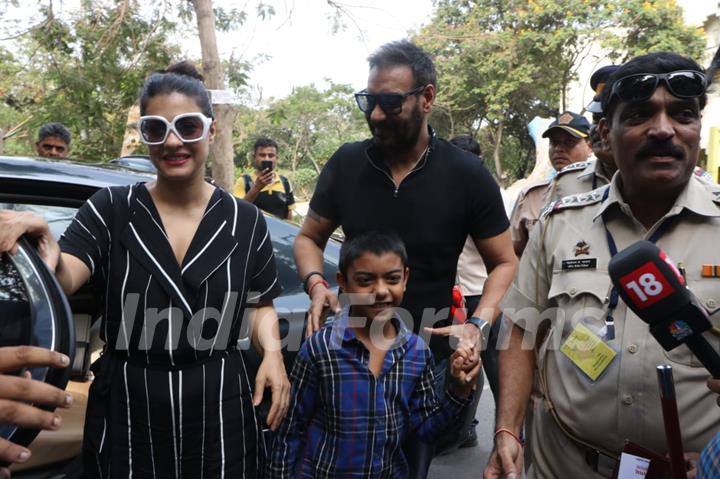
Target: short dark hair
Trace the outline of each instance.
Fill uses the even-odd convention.
[[[370,68],[381,68],[399,66],[407,66],[411,68],[413,75],[416,87],[424,86],[430,84],[437,87],[437,73],[433,62],[429,55],[418,46],[407,40],[401,40],[388,43],[378,48],[368,59]]]
[[[354,261],[367,252],[378,256],[388,253],[397,255],[401,260],[403,267],[406,267],[408,262],[406,249],[402,240],[397,234],[390,232],[369,231],[352,238],[343,242],[340,253],[339,263],[338,267],[340,272],[343,276],[347,276],[347,271]]]
[[[696,62],[690,58],[671,52],[655,52],[635,57],[622,65],[608,78],[607,84],[602,93],[602,101],[604,108],[604,117],[610,122],[618,101],[617,96],[611,96],[613,86],[616,81],[627,76],[642,73],[667,73],[682,70],[692,70],[704,73],[704,69]],[[698,98],[700,110],[704,108],[707,101],[707,93]]]
[[[469,134],[462,134],[456,136],[449,140],[452,144],[461,149],[469,152],[474,154],[479,157],[481,156],[481,151],[480,144]]]
[[[144,115],[150,98],[160,95],[168,95],[172,93],[179,93],[195,99],[203,114],[210,118],[214,118],[210,95],[203,82],[204,78],[193,65],[186,61],[170,65],[166,70],[156,71],[145,82],[140,95],[140,114]]]
[[[42,141],[48,137],[57,137],[61,139],[69,146],[71,142],[71,133],[63,124],[55,122],[49,122],[42,125],[38,132],[38,143]]]
[[[278,148],[278,144],[272,139],[267,137],[263,137],[257,139],[254,144],[253,150],[253,154],[256,153],[258,148],[270,147],[274,147],[277,152]]]

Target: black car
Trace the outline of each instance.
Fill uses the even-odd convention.
[[[127,155],[129,156],[124,156],[110,160],[109,164],[122,167],[128,169],[142,173],[155,174],[157,171],[148,156],[142,155]]]
[[[38,341],[39,336],[74,342],[75,358],[67,388],[75,398],[72,410],[62,412],[63,425],[60,431],[40,433],[30,446],[33,453],[30,463],[14,470],[13,477],[38,478],[73,478],[81,466],[79,457],[87,394],[91,374],[88,370],[92,356],[102,347],[96,331],[99,323],[97,297],[89,284],[68,298],[70,309],[64,304],[65,296],[30,245],[26,244],[17,257],[4,256],[0,262],[0,290],[6,293],[6,298],[0,293],[0,318],[21,317],[21,321],[14,321],[14,331],[0,326],[0,345],[21,344],[24,337],[33,343],[48,346],[48,340]],[[54,236],[59,237],[72,219],[77,209],[97,190],[106,186],[131,184],[154,180],[152,176],[106,165],[102,166],[59,160],[36,159],[0,156],[0,209],[30,210],[47,218]],[[284,291],[274,302],[280,321],[284,358],[288,372],[303,337],[305,315],[310,303],[295,269],[292,246],[299,227],[273,217],[265,215],[273,244],[279,281]],[[324,273],[333,286],[339,253],[339,243],[330,240],[325,252]],[[246,352],[249,368],[257,368],[260,358],[252,349],[248,338],[244,338],[240,345]],[[64,385],[63,378],[46,371],[33,372],[34,376],[54,384]],[[17,314],[17,298],[24,298],[22,316]],[[53,311],[52,321],[37,319],[48,317],[46,310]],[[46,333],[32,332],[29,324]],[[75,324],[75,331],[66,331],[71,324]],[[17,292],[10,297],[10,290]],[[72,318],[67,317],[71,309]]]

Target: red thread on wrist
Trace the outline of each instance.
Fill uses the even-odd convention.
[[[323,284],[325,287],[329,289],[329,284],[326,280],[322,279],[318,280],[320,281],[317,281],[311,285],[308,289],[308,295],[311,296],[311,291],[312,293],[313,288],[319,284]]]
[[[524,442],[516,435],[510,430],[505,428],[500,428],[495,431],[494,436],[496,438],[498,434],[504,432],[508,434],[513,438],[519,443],[521,447],[524,447]]]

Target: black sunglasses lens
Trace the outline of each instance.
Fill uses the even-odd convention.
[[[671,91],[676,97],[688,97],[686,98],[701,96],[704,92],[705,87],[703,78],[700,74],[692,72],[677,72],[669,75],[667,80]]]
[[[360,110],[365,113],[370,111],[374,108],[375,104],[374,98],[370,95],[361,93],[355,95],[356,102]]]
[[[140,129],[141,134],[145,141],[153,143],[163,141],[165,137],[167,129],[167,125],[162,121],[158,119],[145,119],[141,122]]]
[[[401,94],[383,94],[382,95],[378,95],[379,99],[379,103],[381,107],[386,114],[396,114],[401,111],[404,98]]]
[[[188,117],[179,118],[175,123],[175,128],[176,130],[182,138],[180,139],[187,141],[192,140],[196,140],[202,137],[204,125],[200,117],[192,116]]]
[[[653,75],[636,75],[619,80],[616,92],[622,101],[632,102],[645,100],[651,97],[657,84],[657,78]]]

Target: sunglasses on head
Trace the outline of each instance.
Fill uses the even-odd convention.
[[[159,145],[165,143],[171,131],[184,143],[193,143],[203,140],[207,136],[212,120],[201,113],[197,112],[195,113],[186,113],[178,115],[169,123],[164,117],[154,115],[142,116],[139,121],[139,129],[141,141],[148,145]]]
[[[609,95],[604,99],[602,107],[604,111],[614,96],[625,102],[635,102],[647,100],[651,97],[661,81],[664,83],[670,93],[677,98],[694,98],[702,96],[706,92],[707,83],[705,75],[700,72],[691,70],[683,70],[663,74],[647,73],[634,74],[619,79],[614,82]]]
[[[425,90],[425,86],[420,86],[403,94],[397,93],[391,93],[371,94],[364,90],[355,94],[355,99],[360,110],[364,113],[371,113],[378,104],[386,115],[392,115],[399,114],[402,110],[402,106],[405,99],[409,96],[417,94]]]

